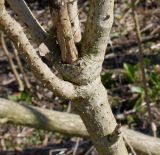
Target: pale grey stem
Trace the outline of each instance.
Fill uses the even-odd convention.
[[[72,2],[69,2],[68,5],[68,11],[70,20],[72,27],[72,32],[74,37],[74,41],[77,43],[81,41],[82,36],[81,35],[81,30],[79,16],[77,0],[76,0]]]
[[[82,51],[84,55],[88,54],[88,55],[92,54],[104,57],[105,52],[109,39],[110,32],[113,22],[113,14],[114,0],[90,0],[90,9],[89,14],[86,25],[86,29],[84,33],[84,36],[82,40]]]
[[[7,1],[12,9],[13,9],[15,13],[16,13],[29,29],[31,31],[31,35],[32,35],[34,39],[35,37],[34,41],[35,39],[39,44],[43,42],[47,38],[47,34],[43,27],[40,24],[37,19],[36,19],[31,11],[24,0],[7,0]]]
[[[27,104],[21,104],[8,100],[0,98],[0,116],[1,120],[5,120],[0,122],[5,123],[11,123],[19,125],[28,126],[35,128],[42,129],[50,131],[56,131],[65,134],[82,137],[89,137],[88,133],[82,121],[78,115],[65,113],[66,112],[58,112],[53,110],[49,110],[32,106],[30,106]],[[122,132],[125,137],[126,137],[128,142],[132,145],[133,149],[146,155],[148,155],[148,152],[153,155],[159,155],[160,153],[160,139],[158,138],[154,138],[132,130],[122,127]]]
[[[24,33],[22,28],[19,23],[18,23],[9,15],[5,9],[4,5],[3,0],[0,0],[0,28],[6,32],[6,33],[11,39],[14,43],[19,52],[23,55],[26,61],[35,74],[35,75],[42,83],[56,94],[64,98],[73,99],[77,96],[74,85],[66,81],[64,81],[59,78],[54,74],[52,72],[48,66],[41,60],[35,50],[31,45],[29,41]]]

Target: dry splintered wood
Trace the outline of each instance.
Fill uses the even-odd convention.
[[[67,3],[65,3],[63,4],[57,1],[54,1],[50,0],[49,2],[51,13],[51,15],[53,19],[53,30],[57,32],[56,33],[52,35],[56,35],[60,47],[61,53],[61,55],[62,61],[70,64],[77,60],[78,58],[78,54],[74,41],[74,37],[72,32],[72,28],[68,13]]]
[[[88,133],[82,121],[79,116],[75,114],[71,114],[62,112],[58,112],[53,110],[49,110],[32,106],[27,105],[25,104],[21,104],[8,100],[1,98],[0,99],[0,123],[2,124],[6,123],[10,123],[19,125],[28,126],[35,128],[42,129],[50,131],[56,131],[65,134],[82,137],[89,137]],[[160,153],[160,139],[151,137],[135,131],[128,129],[122,127],[122,133],[133,148],[137,153],[140,152],[147,155],[150,154],[155,155],[159,155]]]

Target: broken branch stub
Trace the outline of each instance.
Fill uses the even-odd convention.
[[[68,13],[67,5],[68,4],[61,0],[57,0],[55,1],[49,0],[50,9],[52,18],[53,18],[53,30],[55,33],[54,35],[57,37],[58,43],[60,47],[61,53],[61,57],[63,62],[71,64],[72,63],[78,59],[78,54],[74,41],[74,37],[72,31],[72,29]]]

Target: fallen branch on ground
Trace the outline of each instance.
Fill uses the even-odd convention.
[[[28,126],[35,128],[47,130],[51,131],[55,131],[66,134],[76,136],[84,137],[88,137],[88,133],[82,121],[78,115],[74,114],[70,114],[62,112],[53,111],[45,109],[35,107],[23,104],[19,104],[5,99],[0,98],[0,121],[2,124],[5,123],[11,123],[19,125]],[[160,139],[151,137],[129,129],[122,128],[122,132],[127,139],[128,141],[136,151],[141,152],[145,154],[159,155],[160,153]]]

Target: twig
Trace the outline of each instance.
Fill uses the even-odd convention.
[[[125,136],[124,134],[123,137],[124,140],[131,150],[131,152],[134,154],[132,155],[137,155],[134,149],[130,143]]]
[[[49,151],[49,155],[53,155],[53,153],[58,152],[63,152],[64,155],[64,152],[68,149],[63,148],[61,149],[53,149]]]
[[[126,118],[127,116],[135,113],[136,111],[134,108],[133,110],[125,111],[124,113],[115,115],[116,119],[117,119],[121,120]]]
[[[29,89],[31,88],[31,84],[29,83],[28,78],[25,73],[23,69],[22,64],[17,51],[12,41],[11,43],[15,57],[15,58],[17,62],[18,68],[19,66],[20,71],[22,74],[25,84],[28,90]]]
[[[66,112],[69,113],[71,112],[72,105],[70,100],[69,102],[68,105]]]
[[[13,73],[17,82],[19,87],[19,91],[23,91],[24,90],[24,86],[22,81],[20,77],[18,72],[17,71],[14,63],[10,54],[8,50],[4,39],[4,35],[2,31],[1,36],[1,41],[3,50],[8,60],[11,67]]]
[[[80,139],[81,138],[77,138],[75,147],[74,148],[73,155],[76,155],[77,150],[79,145]]]
[[[89,149],[85,154],[85,155],[89,155],[94,148],[94,146],[90,147]]]
[[[123,43],[119,45],[114,45],[114,44],[113,42],[113,47],[115,52],[120,52],[124,51],[124,48],[126,52],[127,50],[128,49],[134,47],[138,45],[136,41],[134,40],[133,40],[126,42],[127,41],[123,41]],[[153,41],[160,39],[160,35],[158,34],[156,35],[154,35],[142,37],[141,43],[143,43],[143,44],[148,42]],[[107,53],[109,53],[113,52],[112,48],[110,47],[107,48]]]
[[[7,149],[5,142],[5,138],[2,138],[0,141],[1,146],[3,151],[6,151]]]
[[[31,32],[31,34],[36,42],[40,44],[41,43],[47,38],[47,34],[43,27],[40,24],[37,19],[36,19],[31,11],[24,0],[7,0],[7,1],[12,9],[17,13],[20,18],[26,25],[29,29]]]
[[[120,23],[124,23],[125,19],[129,14],[131,11],[132,13],[132,8],[129,7],[128,9],[123,16],[123,17],[120,21]],[[136,0],[135,4],[136,6],[139,2],[139,0]]]
[[[142,74],[142,79],[145,96],[144,99],[147,105],[147,109],[150,121],[151,125],[150,123],[151,127],[153,136],[156,137],[156,126],[154,122],[153,121],[152,115],[151,111],[150,102],[149,96],[147,88],[147,83],[145,71],[144,59],[143,54],[142,41],[140,29],[138,18],[137,14],[135,10],[135,0],[132,0],[132,9],[133,19],[135,24],[136,34],[138,42],[139,52],[140,65]]]
[[[73,1],[75,2],[69,2],[68,5],[68,11],[71,24],[72,28],[72,32],[74,37],[74,40],[76,43],[81,41],[82,35],[81,37],[81,32],[80,23],[78,15],[79,15],[78,10],[77,0]]]

